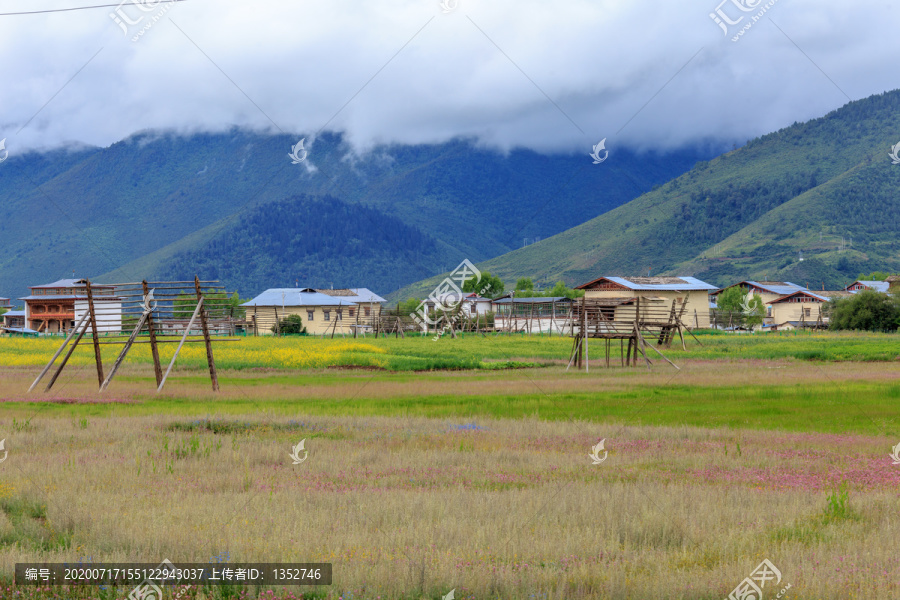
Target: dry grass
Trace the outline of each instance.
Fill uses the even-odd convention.
[[[333,561],[333,597],[398,598],[436,597],[456,587],[458,597],[553,598],[723,598],[764,558],[772,559],[792,586],[789,598],[888,598],[900,592],[896,548],[900,467],[890,466],[888,441],[880,438],[681,428],[626,428],[584,423],[529,420],[478,420],[477,429],[448,421],[415,418],[279,417],[258,413],[207,419],[162,416],[107,416],[73,419],[36,417],[18,429],[7,461],[1,465],[0,504],[7,514],[15,501],[46,506],[46,519],[0,519],[0,572],[9,576],[16,561],[158,561],[165,557],[178,561],[206,562],[227,552],[232,561]],[[827,496],[842,481],[849,482],[850,512],[828,516]],[[589,447],[605,436],[610,458],[595,467],[588,458]],[[291,465],[289,447],[306,437],[310,457],[300,465]]]

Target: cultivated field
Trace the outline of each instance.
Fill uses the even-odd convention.
[[[455,588],[455,598],[724,598],[766,558],[779,568],[783,579],[766,585],[764,598],[806,599],[885,598],[899,596],[900,470],[888,454],[900,440],[898,336],[800,334],[775,336],[701,336],[702,344],[666,351],[681,371],[659,361],[647,368],[605,369],[593,361],[589,374],[564,371],[570,338],[381,339],[377,340],[251,339],[216,347],[222,391],[211,393],[199,350],[192,347],[160,397],[155,395],[150,355],[140,348],[105,394],[97,394],[90,349],[79,350],[51,394],[24,392],[60,340],[0,340],[0,436],[9,454],[0,467],[0,598],[126,598],[131,589],[13,587],[13,565],[25,561],[64,562],[333,562],[334,585],[320,588],[191,588],[179,598],[440,598]],[[308,458],[295,466],[288,453],[303,438]],[[591,447],[603,438],[608,455],[592,465]]]

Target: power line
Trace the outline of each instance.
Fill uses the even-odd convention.
[[[148,2],[135,1],[130,2],[121,2],[117,4],[110,4],[86,6],[75,7],[55,9],[49,9],[34,11],[28,11],[4,13],[0,13],[0,16],[6,16],[27,15],[66,12],[103,8],[126,6],[145,6]],[[183,2],[187,0],[159,0],[153,5]]]

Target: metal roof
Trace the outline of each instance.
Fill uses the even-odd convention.
[[[275,288],[267,290],[248,302],[240,305],[244,307],[265,306],[332,306],[336,307],[345,306],[356,306],[355,302],[350,301],[345,297],[332,297],[318,292],[302,291],[308,288]]]
[[[62,279],[52,283],[32,286],[28,286],[32,289],[51,288],[69,288],[84,287],[87,280],[83,279]],[[114,286],[99,284],[92,284],[92,288],[105,288],[114,287]]]
[[[747,283],[774,294],[787,295],[797,291],[806,291],[806,288],[790,282],[766,282],[746,281],[740,283]]]
[[[726,289],[743,285],[754,286],[766,292],[782,296],[801,290],[806,290],[806,288],[790,282],[774,282],[768,281],[760,282],[756,281],[744,280],[720,290],[713,295],[717,295]]]
[[[632,290],[639,291],[706,291],[717,290],[717,287],[690,276],[682,276],[678,277],[601,277],[577,287],[577,289],[585,289],[592,284],[602,279],[610,281]]]
[[[886,293],[889,291],[890,284],[886,281],[874,281],[858,280],[848,286],[848,288],[858,283],[879,292]]]
[[[36,334],[40,332],[27,328],[23,328],[3,327],[2,329],[5,331],[10,332],[26,334]]]
[[[9,317],[22,316],[22,317],[26,316],[26,314],[24,310],[11,310],[6,312],[1,316],[4,317]]]

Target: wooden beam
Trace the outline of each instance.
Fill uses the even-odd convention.
[[[90,281],[86,279],[86,291],[88,302],[88,307],[92,330],[93,346],[95,356],[95,360],[98,378],[98,385],[102,386],[104,379],[101,351],[99,341],[96,315],[91,285]]]
[[[154,364],[154,370],[157,386],[159,386],[162,380],[162,371],[154,326],[153,323],[152,310],[148,313],[147,320],[147,324],[151,347],[151,352]],[[144,301],[149,303],[147,299],[150,293],[148,284],[145,279],[142,283],[144,297]],[[145,309],[149,309],[149,306],[145,306]]]
[[[198,300],[197,306],[186,328],[180,343],[175,352],[168,368],[157,388],[157,393],[161,392],[165,384],[167,378],[171,372],[175,364],[177,358],[182,348],[197,317],[203,306],[203,297]]]
[[[219,391],[219,386],[212,348],[210,335],[208,325],[206,311],[201,309],[200,317],[206,348],[207,359],[211,381],[213,391]],[[195,275],[195,288],[198,304],[203,298],[199,278]]]
[[[100,391],[104,392],[114,377],[117,371],[134,342],[134,341],[143,327],[147,317],[147,313],[145,311],[138,321],[136,328],[135,328],[125,346],[117,358],[111,370],[101,386]]]
[[[78,324],[67,337],[62,346],[57,351],[29,388],[27,392],[31,392],[50,369],[56,360],[74,337],[88,316],[87,311],[82,317]]]
[[[81,327],[81,332],[74,341],[51,379],[45,389],[45,392],[49,391],[55,383],[66,365],[68,361],[78,344],[86,333],[88,327],[88,323],[85,323],[83,327]],[[77,328],[72,330],[73,334]]]

